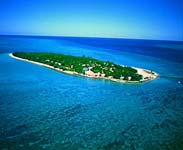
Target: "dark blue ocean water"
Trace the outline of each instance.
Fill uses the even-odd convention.
[[[183,150],[183,42],[160,41],[103,39],[74,38],[26,37],[2,37],[0,39],[0,140],[0,149],[9,150],[109,150]],[[109,81],[86,78],[64,74],[42,67],[10,58],[7,54],[15,51],[43,51],[60,53],[79,56],[90,56],[98,59],[111,61],[120,64],[144,68],[152,70],[160,74],[159,78],[151,82],[136,84],[126,84],[116,83]]]

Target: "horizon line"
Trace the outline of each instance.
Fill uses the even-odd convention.
[[[154,39],[146,38],[148,39],[142,38],[133,38],[117,37],[100,37],[88,36],[90,37],[85,36],[81,36],[65,35],[66,36],[62,35],[31,35],[17,34],[18,35],[14,34],[0,34],[0,36],[10,36],[25,37],[51,37],[62,38],[60,37],[65,38],[89,38],[93,39],[91,38],[106,39],[117,39],[132,40],[142,40],[157,41],[162,41],[177,42],[183,42],[183,40],[170,40],[166,39],[168,40],[164,39]]]

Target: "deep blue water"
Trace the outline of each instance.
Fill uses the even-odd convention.
[[[0,140],[0,149],[9,150],[40,150],[44,149],[53,150],[183,150],[183,42],[160,41],[103,39],[74,38],[24,37],[2,37],[0,39]],[[159,78],[150,82],[138,84],[126,84],[116,83],[109,81],[86,78],[64,74],[42,67],[10,58],[7,54],[16,51],[43,51],[60,53],[79,56],[88,56],[121,64],[149,69],[161,74]]]

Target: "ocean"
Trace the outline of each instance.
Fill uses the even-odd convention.
[[[5,150],[183,150],[183,42],[142,40],[93,38],[55,37],[1,36],[0,36],[0,139],[0,149]],[[153,81],[142,83],[119,83],[103,80],[70,75],[62,73],[33,64],[13,59],[8,54],[17,51],[50,52],[79,56],[88,56],[106,61],[111,61],[118,64],[143,68],[157,72],[161,76]]]

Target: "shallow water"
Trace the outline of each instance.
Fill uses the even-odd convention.
[[[13,38],[1,37],[0,40],[0,108],[0,149],[17,150],[27,150],[32,149],[41,150],[43,149],[56,150],[117,150],[183,150],[183,145],[183,83],[182,85],[183,65],[181,62],[169,61],[163,58],[122,51],[118,51],[85,45],[74,42],[56,39]],[[86,78],[59,73],[53,70],[32,64],[13,59],[8,56],[8,52],[17,51],[48,51],[74,55],[84,55],[94,57],[103,60],[107,60],[122,64],[150,69],[170,78],[161,77],[153,81],[139,84],[124,84],[103,80]]]

